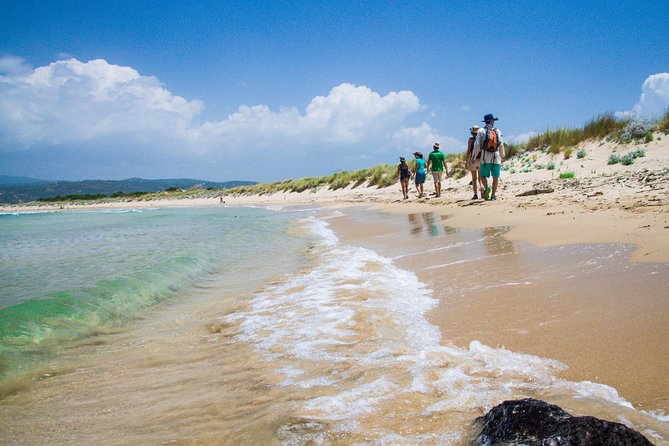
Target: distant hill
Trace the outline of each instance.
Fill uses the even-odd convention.
[[[0,203],[8,203],[27,202],[42,198],[49,198],[70,195],[98,194],[109,195],[119,192],[127,193],[140,192],[156,192],[163,191],[169,188],[188,189],[196,187],[219,189],[224,189],[244,185],[252,185],[257,183],[250,181],[238,181],[214,182],[195,179],[150,179],[132,178],[124,180],[95,180],[73,181],[49,181],[20,177],[0,176]]]
[[[5,175],[0,175],[0,185],[28,184],[44,183],[48,183],[48,180],[43,180],[26,177],[9,176]]]

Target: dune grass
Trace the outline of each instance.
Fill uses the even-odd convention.
[[[352,171],[340,171],[327,176],[311,178],[290,179],[280,182],[264,183],[248,186],[240,186],[224,190],[225,195],[265,195],[280,192],[303,192],[309,190],[315,191],[325,187],[330,190],[336,190],[348,187],[355,188],[364,184],[382,189],[398,182],[396,165],[379,164],[367,169]],[[468,172],[465,168],[465,153],[458,154],[447,154],[446,159],[449,166],[449,174],[456,179],[462,178]],[[415,160],[408,160],[411,169],[415,168]]]
[[[549,129],[542,133],[534,136],[528,140],[525,144],[519,145],[517,149],[535,150],[546,148],[550,153],[557,154],[566,149],[577,145],[582,142],[592,139],[603,139],[609,137],[618,138],[630,121],[626,119],[618,119],[611,113],[605,113],[592,120],[581,128],[576,128],[562,127],[553,130]]]
[[[669,109],[657,122],[619,118],[612,113],[604,113],[588,122],[582,127],[562,127],[548,130],[531,138],[524,144],[505,144],[505,158],[510,159],[517,156],[525,156],[534,151],[556,154],[562,153],[565,159],[569,159],[575,152],[579,159],[585,158],[587,154],[584,149],[575,150],[577,145],[588,140],[604,140],[622,142],[638,141],[647,142],[652,141],[652,130],[669,134]],[[239,194],[244,195],[255,194],[262,195],[280,192],[301,192],[309,190],[315,191],[326,186],[329,190],[336,190],[348,187],[356,188],[364,184],[381,188],[387,187],[397,182],[397,165],[380,164],[367,169],[337,172],[327,176],[290,179],[284,181],[237,187],[225,190],[225,194]],[[445,154],[450,176],[458,180],[467,174],[465,152]],[[623,156],[613,155],[608,164],[619,163],[627,164],[633,162],[635,158],[643,155],[636,153]],[[555,163],[548,163],[545,168],[549,170],[555,169]],[[410,159],[409,163],[412,169],[416,163]],[[526,166],[524,171],[531,171],[531,168]],[[544,168],[542,164],[535,168]],[[573,174],[567,171],[566,175]]]
[[[665,112],[665,114],[657,121],[656,125],[656,129],[658,132],[662,132],[666,134],[669,134],[669,107]]]
[[[467,174],[466,163],[466,153],[465,152],[458,154],[446,154],[446,160],[449,165],[449,175],[455,179],[459,179]]]
[[[265,183],[261,183],[249,186],[241,186],[224,190],[226,195],[265,195],[280,192],[303,192],[309,190],[315,191],[321,188],[326,187],[331,190],[337,190],[350,186],[354,188],[358,187],[366,183],[369,186],[375,186],[382,188],[389,186],[397,182],[397,166],[384,164],[380,164],[370,168],[353,171],[340,171],[327,176],[290,179],[281,182]]]
[[[565,160],[570,157],[578,144],[590,140],[605,140],[610,142],[627,143],[648,143],[654,140],[653,132],[662,132],[669,135],[669,108],[664,115],[656,121],[652,121],[641,119],[618,118],[612,113],[605,113],[593,119],[580,128],[564,127],[549,129],[542,133],[534,136],[525,143],[521,144],[506,144],[506,157],[510,158],[523,152],[540,150],[544,152],[555,154],[563,153]],[[587,154],[581,148],[577,153],[578,158],[584,158]]]

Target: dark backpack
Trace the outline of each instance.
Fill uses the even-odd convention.
[[[468,141],[468,153],[471,155],[473,152],[473,150],[475,143],[476,138],[475,137],[471,137]],[[479,151],[475,159],[480,159],[482,155],[482,151]]]
[[[491,133],[489,128],[486,127],[486,131],[485,138],[483,144],[483,149],[489,152],[496,152],[500,145],[500,140],[498,130],[495,128],[491,129],[493,130]]]

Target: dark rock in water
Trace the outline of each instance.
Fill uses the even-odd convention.
[[[611,422],[588,416],[574,417],[557,406],[533,399],[523,399],[514,401],[506,401],[490,410],[486,415],[477,419],[475,423],[481,431],[471,444],[478,446],[513,445],[542,446],[586,446],[605,445],[609,446],[630,445],[653,445],[644,436],[620,423]]]

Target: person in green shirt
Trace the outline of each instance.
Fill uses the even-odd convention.
[[[444,173],[448,178],[448,173],[444,154],[440,150],[440,145],[437,141],[433,146],[433,151],[428,155],[427,169],[431,171],[433,177],[436,197],[440,197],[441,191],[441,184]]]

